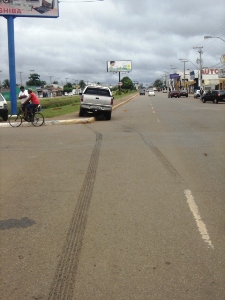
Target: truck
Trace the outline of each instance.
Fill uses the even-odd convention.
[[[82,117],[86,114],[92,113],[93,114],[100,115],[104,115],[106,119],[107,120],[111,120],[111,116],[113,104],[114,97],[113,96],[110,89],[108,87],[96,86],[86,86],[81,94],[80,103],[80,105],[79,116]]]

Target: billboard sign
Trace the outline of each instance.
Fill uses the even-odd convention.
[[[179,79],[180,77],[180,75],[178,74],[170,74],[170,79]]]
[[[221,78],[225,78],[225,68],[223,69],[219,69],[218,72],[218,77]]]
[[[12,15],[18,17],[42,17],[55,18],[59,16],[58,5],[58,0],[0,0],[0,16],[7,16]]]
[[[132,70],[132,64],[130,60],[121,61],[123,60],[119,61],[107,61],[107,72],[131,72]]]

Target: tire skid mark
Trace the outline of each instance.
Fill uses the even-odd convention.
[[[184,180],[180,174],[179,173],[168,160],[162,153],[151,141],[146,139],[143,134],[139,133],[140,134],[142,138],[145,143],[152,151],[161,162],[171,174],[178,182],[184,182]]]
[[[94,186],[95,179],[102,139],[102,134],[95,132],[96,136],[96,140],[94,148],[92,152],[89,164],[87,171],[78,200],[71,221],[62,253],[60,260],[57,267],[53,281],[48,298],[48,300],[55,300],[72,299],[75,283],[77,268],[79,261],[79,256],[82,246],[82,242],[85,230],[92,194]]]

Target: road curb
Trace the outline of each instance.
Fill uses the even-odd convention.
[[[96,121],[96,118],[94,117],[90,117],[92,118],[84,118],[64,120],[45,120],[43,126],[61,125],[80,124],[87,124],[92,123]],[[113,106],[112,110],[113,110],[122,105],[126,103],[136,97],[139,94],[135,94],[135,95],[120,103],[114,106]],[[21,126],[18,127],[33,127],[32,123],[24,122],[22,122]],[[6,123],[0,123],[0,127],[5,127],[18,128],[16,127],[11,127],[11,126],[8,122]]]

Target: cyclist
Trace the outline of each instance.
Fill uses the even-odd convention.
[[[23,104],[25,107],[25,112],[24,117],[25,121],[28,121],[28,111],[29,111],[38,106],[39,104],[40,106],[40,101],[38,97],[34,93],[32,90],[33,89],[28,89],[28,97],[24,103]],[[31,102],[30,104],[28,103]]]

